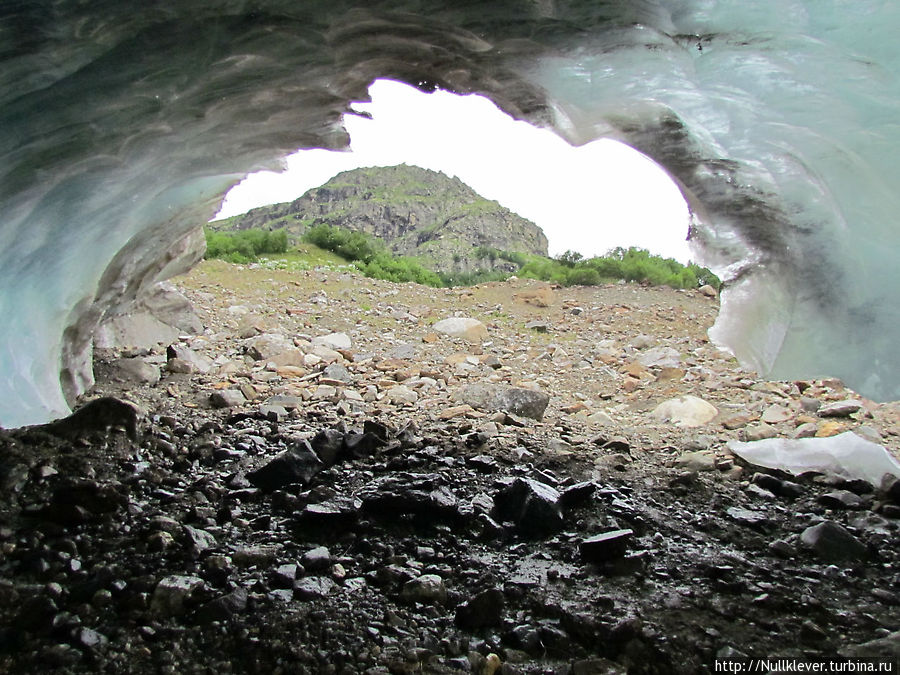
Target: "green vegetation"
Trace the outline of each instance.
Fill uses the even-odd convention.
[[[555,259],[480,246],[473,251],[477,259],[505,260],[518,266],[518,276],[567,285],[597,285],[623,280],[670,286],[674,288],[696,288],[705,284],[719,288],[722,282],[709,270],[694,264],[685,266],[673,259],[652,255],[647,250],[638,248],[616,248],[605,256],[586,259],[574,251],[567,251]],[[414,258],[393,256],[383,243],[365,234],[327,225],[317,225],[304,234],[304,240],[354,263],[366,276],[398,282],[410,281],[431,286],[462,286],[507,279],[511,274],[498,270],[487,270],[468,273],[435,273],[425,268]]]
[[[205,228],[207,248],[205,258],[219,258],[234,263],[247,263],[257,260],[260,255],[286,253],[288,245],[287,231],[283,230],[270,231],[258,229],[251,229],[232,232],[218,232],[209,228]]]
[[[323,224],[310,228],[302,238],[307,242],[334,253],[355,264],[368,277],[396,282],[412,282],[435,287],[445,285],[440,276],[434,272],[422,266],[416,259],[408,257],[398,257],[391,254],[383,243],[363,233]]]
[[[341,267],[348,262],[368,277],[396,282],[413,282],[434,287],[445,286],[464,286],[507,279],[511,273],[500,270],[484,270],[469,272],[436,273],[426,268],[415,258],[393,255],[382,242],[366,234],[324,224],[310,227],[296,251],[287,252],[288,239],[286,230],[269,231],[253,229],[230,232],[217,232],[206,228],[207,246],[206,258],[219,258],[236,263],[249,263],[267,254],[278,256],[262,264],[287,269],[311,269],[318,266]],[[493,262],[503,260],[513,264],[519,276],[570,286],[575,285],[597,285],[623,280],[682,288],[696,288],[706,283],[720,289],[721,283],[711,271],[694,264],[683,265],[673,259],[652,255],[647,250],[638,248],[616,248],[605,256],[586,259],[576,252],[567,251],[555,259],[481,246],[473,251],[475,259]]]
[[[519,276],[558,283],[565,286],[578,285],[595,285],[621,280],[647,282],[653,285],[666,285],[676,288],[695,288],[707,284],[719,289],[721,281],[709,270],[692,263],[686,266],[673,259],[652,255],[647,250],[633,247],[626,249],[620,247],[611,251],[605,256],[586,259],[576,252],[568,251],[554,259],[531,256],[518,272]]]

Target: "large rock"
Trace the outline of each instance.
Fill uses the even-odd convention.
[[[146,295],[141,296],[127,313],[115,314],[101,324],[94,335],[94,343],[96,347],[106,348],[131,346],[136,347],[150,347],[160,343],[168,343],[174,341],[180,334],[196,335],[203,332],[202,323],[187,298],[168,282],[159,282],[149,289]]]
[[[807,528],[801,535],[801,542],[806,546],[812,549],[819,557],[828,562],[854,561],[864,559],[868,553],[865,546],[841,525],[832,521],[824,521],[817,525]]]
[[[683,427],[698,427],[709,423],[719,413],[716,408],[701,398],[691,395],[686,395],[665,401],[657,406],[651,413],[652,417],[662,422],[670,422]]]
[[[306,440],[297,442],[293,448],[282,453],[260,468],[247,474],[247,479],[256,487],[264,491],[271,491],[292,483],[308,483],[325,466]]]
[[[185,603],[192,594],[204,585],[203,579],[193,576],[171,575],[160,580],[155,589],[152,597],[150,607],[151,611],[164,617],[181,615],[186,611]]]
[[[456,397],[459,401],[470,406],[475,409],[506,412],[540,421],[548,405],[550,398],[547,394],[530,389],[480,383],[467,386],[460,390]]]
[[[432,327],[434,331],[446,335],[463,339],[470,342],[479,342],[487,337],[487,330],[485,325],[477,319],[464,317],[451,317],[437,322]]]
[[[492,514],[497,520],[512,522],[521,533],[529,535],[541,536],[558,531],[563,525],[562,496],[554,487],[541,482],[524,478],[518,478],[494,496],[494,506]]]
[[[340,350],[350,350],[352,345],[350,337],[345,333],[330,333],[330,334],[313,338],[312,343],[313,346],[323,346],[335,351]]]

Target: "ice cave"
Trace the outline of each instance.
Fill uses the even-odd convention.
[[[749,365],[777,379],[833,375],[873,400],[900,399],[900,292],[897,235],[900,186],[895,164],[900,147],[900,86],[898,80],[900,5],[882,0],[839,2],[816,0],[622,0],[616,1],[510,0],[488,3],[252,0],[172,2],[16,0],[0,4],[0,317],[0,426],[15,427],[58,418],[91,382],[92,337],[100,325],[158,282],[188,267],[199,257],[197,226],[214,215],[226,190],[250,171],[278,166],[279,159],[301,147],[342,148],[348,140],[339,120],[374,78],[389,77],[428,90],[483,94],[518,119],[551,128],[574,145],[605,137],[619,139],[653,158],[677,180],[695,216],[691,243],[699,261],[723,271],[728,286],[713,337]]]

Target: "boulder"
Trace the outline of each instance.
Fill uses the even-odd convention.
[[[530,535],[543,536],[560,530],[563,525],[562,496],[554,487],[528,478],[516,478],[513,482],[496,494],[493,499],[494,505],[492,516],[499,521],[512,522],[521,533]]]
[[[351,350],[352,344],[350,337],[345,333],[330,333],[330,334],[313,338],[312,343],[313,346],[323,346],[335,351],[342,350]]]
[[[708,402],[698,397],[691,395],[685,395],[680,397],[667,400],[660,404],[652,411],[651,416],[659,421],[670,422],[682,427],[698,427],[707,424],[718,414],[718,410]]]
[[[458,394],[456,398],[463,403],[476,409],[506,412],[540,421],[542,418],[550,399],[548,395],[542,392],[524,388],[480,383],[464,387]]]
[[[470,342],[479,342],[487,337],[487,330],[485,325],[480,321],[474,318],[458,317],[452,317],[436,322],[432,328],[437,332],[446,335],[463,339]]]
[[[307,484],[325,466],[306,440],[297,442],[293,448],[282,453],[260,468],[246,475],[251,484],[261,490],[268,492],[292,483],[298,483]]]
[[[801,543],[810,548],[821,558],[827,562],[857,561],[866,558],[867,550],[865,546],[841,525],[833,521],[823,521],[817,525],[807,528],[801,535]]]

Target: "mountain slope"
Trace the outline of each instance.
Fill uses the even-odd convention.
[[[414,166],[401,165],[392,167],[362,168],[340,173],[322,186],[311,190],[292,202],[257,208],[245,214],[209,224],[215,229],[286,228],[292,236],[299,237],[313,225],[326,224],[363,232],[379,238],[396,254],[419,257],[425,265],[439,272],[462,273],[509,267],[512,272],[517,267],[500,258],[485,254],[487,249],[547,256],[547,238],[535,224],[513,213],[496,202],[483,198],[457,178]]]

